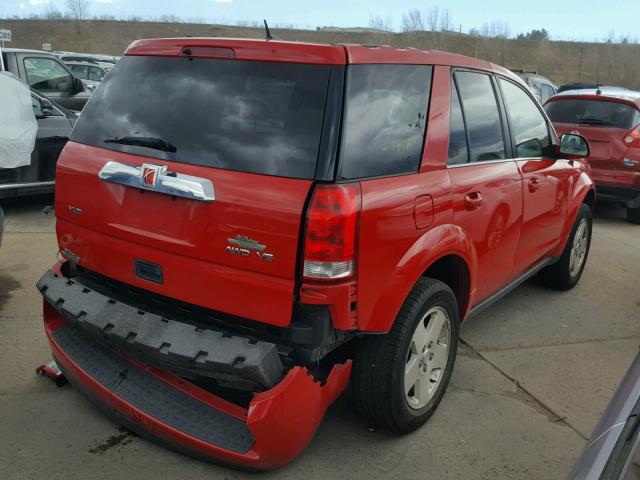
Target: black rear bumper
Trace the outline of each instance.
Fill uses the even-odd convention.
[[[128,356],[173,372],[188,378],[213,378],[222,385],[254,391],[269,389],[280,382],[285,373],[285,367],[276,344],[234,335],[211,329],[201,328],[137,308],[119,301],[82,284],[80,279],[58,276],[52,271],[47,271],[36,286],[47,302],[72,326],[83,330],[99,343],[123,352]]]
[[[233,452],[246,453],[254,443],[254,439],[245,422],[222,411],[214,408],[179,390],[174,388],[141,367],[131,364],[124,359],[112,354],[109,350],[86,339],[75,329],[66,324],[52,333],[53,340],[85,373],[113,394],[156,419],[201,441],[212,444]],[[93,398],[83,387],[82,382],[68,371],[59,363],[67,379],[91,399]],[[128,424],[129,428],[143,435],[148,434],[145,430],[138,428],[136,424]],[[103,408],[112,417],[116,411]],[[118,422],[124,420],[117,417]]]

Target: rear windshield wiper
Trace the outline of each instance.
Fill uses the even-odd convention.
[[[108,143],[127,145],[138,146],[174,153],[178,150],[174,145],[156,137],[134,136],[127,136],[125,137],[118,137],[106,138],[103,142]]]
[[[614,125],[614,124],[605,120],[592,117],[584,117],[586,118],[582,118],[578,119],[578,124],[589,125]]]

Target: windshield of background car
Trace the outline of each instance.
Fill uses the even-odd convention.
[[[551,121],[557,123],[580,124],[618,128],[630,130],[640,122],[640,112],[632,106],[624,103],[601,100],[563,99],[559,99],[550,102],[545,105],[545,109]]]
[[[102,148],[209,167],[295,178],[313,178],[317,161],[329,76],[329,66],[231,60],[148,57],[123,57],[105,79],[85,108],[70,140]],[[175,146],[175,152],[158,150],[138,145],[123,145],[112,141],[125,137],[151,137]]]

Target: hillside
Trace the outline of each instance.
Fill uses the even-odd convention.
[[[507,67],[536,71],[549,77],[557,83],[573,81],[599,81],[604,84],[617,85],[640,89],[640,44],[587,43],[486,38],[447,32],[390,33],[368,29],[279,30],[274,28],[273,35],[279,39],[327,43],[350,43],[385,44],[401,47],[411,46],[416,48],[444,50],[489,60]],[[43,43],[50,43],[55,50],[121,54],[130,42],[138,38],[189,36],[211,36],[263,38],[263,29],[201,24],[114,21],[87,21],[79,23],[69,20],[0,20],[0,28],[10,28],[13,33],[13,42],[7,46],[23,48],[41,48]]]

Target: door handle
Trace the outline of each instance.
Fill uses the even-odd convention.
[[[528,184],[528,188],[531,193],[535,192],[539,189],[541,184],[540,180],[536,177],[533,177],[529,179]]]
[[[465,208],[468,210],[474,210],[480,207],[483,201],[483,197],[481,193],[476,191],[466,195],[464,200]]]

